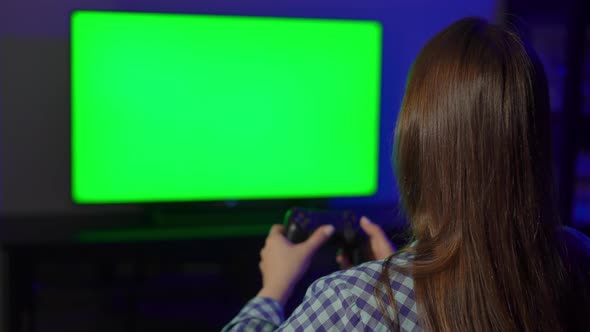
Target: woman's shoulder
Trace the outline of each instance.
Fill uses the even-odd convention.
[[[413,287],[413,282],[411,277],[407,274],[398,271],[395,267],[402,267],[407,266],[411,263],[411,259],[409,255],[404,253],[393,257],[389,259],[370,261],[348,269],[335,272],[320,279],[333,285],[341,286],[358,294],[368,292],[372,294],[376,285],[378,285],[384,268],[388,269],[391,286],[393,290],[400,288],[400,282],[407,287]]]
[[[570,227],[564,226],[562,229],[563,238],[569,255],[573,254],[578,260],[582,260],[576,262],[577,264],[582,263],[588,264],[590,267],[590,238],[580,231]]]
[[[565,225],[562,229],[564,235],[567,243],[572,246],[578,247],[590,253],[590,238],[580,231]]]
[[[316,291],[329,289],[338,295],[341,301],[354,308],[367,322],[369,327],[372,321],[377,326],[379,322],[384,322],[387,317],[395,317],[400,319],[401,326],[403,331],[417,329],[418,320],[417,309],[414,297],[413,280],[409,275],[399,271],[394,268],[406,266],[412,262],[408,254],[400,254],[388,260],[380,260],[367,262],[349,269],[335,272],[316,281],[315,286]],[[388,285],[396,305],[392,306],[391,299],[385,286],[381,280],[381,275],[384,268],[388,268],[389,276]]]

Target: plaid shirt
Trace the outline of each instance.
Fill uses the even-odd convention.
[[[224,327],[223,331],[366,331],[391,331],[391,319],[395,319],[401,331],[419,331],[417,308],[414,296],[412,277],[390,270],[390,285],[394,295],[396,312],[394,312],[386,293],[382,291],[377,292],[385,305],[385,309],[379,309],[375,288],[379,283],[378,279],[381,271],[383,261],[372,261],[347,270],[339,271],[319,279],[310,286],[302,303],[286,321],[283,317],[283,309],[279,303],[269,298],[256,297],[252,299],[228,325]],[[405,265],[409,262],[407,257],[402,254],[391,260],[392,264]],[[381,310],[388,310],[385,316]]]
[[[222,331],[347,331],[389,331],[388,319],[392,317],[399,320],[400,331],[420,331],[413,287],[413,279],[406,275],[390,270],[390,285],[394,295],[395,304],[398,312],[394,312],[385,293],[378,292],[387,309],[386,317],[380,310],[374,291],[380,274],[383,261],[372,261],[347,270],[340,271],[319,279],[310,286],[301,305],[296,309],[291,317],[284,321],[282,308],[279,303],[271,299],[257,297],[251,300],[231,322]],[[570,249],[582,254],[590,265],[590,239],[575,229],[564,227],[564,239]],[[405,252],[390,260],[393,265],[406,266],[411,258]]]

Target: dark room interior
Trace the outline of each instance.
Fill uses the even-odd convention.
[[[560,222],[590,236],[590,4],[583,0],[451,0],[447,1],[325,0],[272,1],[260,0],[211,0],[193,1],[167,0],[93,0],[81,1],[2,0],[0,10],[0,331],[20,332],[81,331],[220,331],[260,289],[259,255],[271,225],[283,223],[286,211],[293,207],[336,211],[349,210],[368,217],[383,228],[397,249],[407,245],[411,238],[402,208],[392,163],[394,129],[412,64],[424,44],[441,29],[464,17],[476,16],[517,30],[534,47],[546,71],[550,94],[553,169]],[[373,22],[378,28],[374,54],[366,46],[346,58],[337,50],[330,59],[353,62],[358,57],[378,58],[373,66],[360,69],[375,74],[366,80],[376,88],[357,98],[374,103],[365,112],[336,129],[335,114],[354,114],[356,105],[345,108],[355,93],[316,97],[335,112],[321,115],[312,110],[292,118],[284,117],[265,123],[281,134],[276,147],[288,140],[294,144],[280,161],[288,170],[275,172],[276,166],[264,167],[266,146],[251,146],[258,158],[243,150],[254,141],[247,129],[235,135],[230,130],[220,134],[236,151],[194,152],[185,142],[173,148],[179,159],[193,162],[220,155],[218,173],[228,181],[209,180],[216,186],[229,189],[212,194],[194,191],[186,195],[157,190],[158,172],[183,174],[184,168],[157,164],[175,143],[159,146],[160,135],[184,135],[183,130],[157,121],[176,113],[177,102],[162,105],[150,102],[153,93],[127,86],[123,90],[135,91],[158,114],[152,128],[163,128],[163,134],[151,130],[138,140],[154,139],[144,156],[127,158],[132,171],[119,175],[124,183],[130,174],[145,174],[146,198],[138,196],[75,196],[82,183],[73,174],[84,168],[78,147],[117,136],[109,126],[103,129],[89,116],[82,131],[81,83],[74,63],[83,57],[73,31],[73,12],[142,12],[180,17],[286,18],[285,22]],[[245,98],[229,83],[209,106],[218,127],[252,125],[261,121],[248,119],[258,100]],[[338,270],[335,245],[321,247],[285,308],[287,318],[302,300],[307,288],[314,280]],[[265,191],[263,179],[302,172],[321,164],[325,171],[300,191]],[[367,186],[344,192],[326,179],[350,179],[356,170],[354,153],[371,150],[368,172],[359,175]],[[257,86],[266,76],[277,77],[276,91],[287,91],[278,69],[263,69],[269,62],[265,62],[243,81],[263,97],[274,93]],[[326,64],[322,65],[327,74],[302,73],[310,81],[339,83],[357,92],[354,68],[340,77],[331,77]],[[352,137],[362,141],[360,128],[373,128],[355,151],[355,140],[342,150],[321,149],[319,138],[331,142]],[[243,167],[252,167],[254,183],[233,175]],[[217,75],[222,80],[236,75],[239,65],[228,61],[226,72]],[[89,130],[102,135],[93,142],[76,140]],[[296,148],[306,136],[316,155]],[[296,51],[297,39],[272,41]],[[298,108],[276,97],[274,107],[281,109]],[[214,136],[195,136],[195,141],[213,145]],[[292,59],[320,57],[311,49]],[[85,105],[106,108],[88,96]],[[144,124],[135,118],[126,123],[141,129]],[[254,105],[245,112],[231,107],[235,105]],[[312,123],[322,115],[329,125]],[[187,188],[180,180],[169,188]],[[98,187],[108,178],[91,182]],[[306,181],[292,181],[294,188]],[[195,177],[197,186],[205,177]],[[343,98],[339,104],[329,98]],[[113,138],[114,146],[124,144]]]

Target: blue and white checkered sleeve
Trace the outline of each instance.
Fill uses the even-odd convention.
[[[235,318],[223,328],[222,332],[235,332],[239,331],[248,332],[268,332],[276,330],[279,325],[284,321],[282,306],[276,301],[272,299],[261,297],[255,297],[246,304]]]
[[[292,315],[279,327],[277,331],[293,331],[297,332],[310,331],[346,331],[357,330],[362,323],[355,303],[347,286],[332,276],[327,276],[316,281],[309,287],[305,297],[300,306],[296,308]]]
[[[329,276],[318,280],[309,287],[303,301],[295,310],[291,316],[283,324],[282,309],[277,301],[258,297],[251,300],[229,324],[223,328],[222,332],[247,331],[288,331],[292,332],[315,331],[332,331],[355,330],[363,324],[357,312],[356,305],[353,300],[349,300],[351,294],[346,287],[333,278]]]

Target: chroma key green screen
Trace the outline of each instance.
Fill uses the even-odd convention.
[[[72,86],[72,196],[76,203],[115,203],[335,197],[371,195],[377,191],[382,28],[379,22],[366,21],[114,12],[76,11],[71,18]]]

